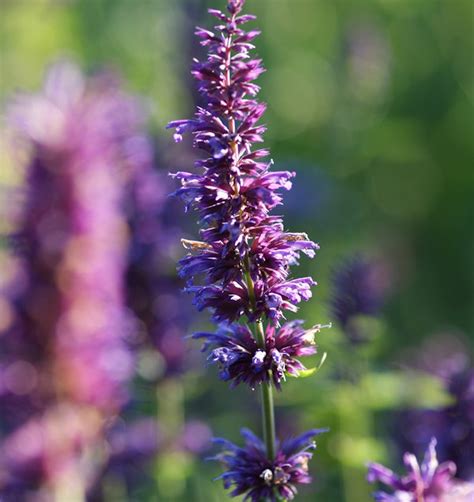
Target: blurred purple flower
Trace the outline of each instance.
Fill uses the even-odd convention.
[[[149,485],[151,490],[155,489],[152,475],[149,470],[150,465],[160,456],[166,457],[169,452],[178,451],[192,455],[201,455],[211,447],[211,431],[206,424],[198,420],[192,420],[186,423],[176,437],[171,438],[167,437],[167,432],[155,418],[147,416],[130,420],[116,419],[105,429],[104,434],[106,460],[102,462],[101,469],[94,473],[95,477],[87,493],[87,502],[107,502],[105,487],[108,479],[119,479],[123,483],[129,498],[133,499],[137,490]]]
[[[88,489],[87,496],[87,502],[104,502],[108,499],[104,491],[105,481],[109,476],[113,479],[120,479],[130,496],[136,486],[146,484],[150,477],[146,469],[161,447],[162,437],[155,420],[151,418],[140,418],[128,423],[120,419],[114,420],[112,424],[106,427],[104,431],[105,451],[106,459],[94,474],[95,478]]]
[[[83,483],[85,474],[79,470],[78,459],[96,439],[100,421],[94,410],[67,404],[50,405],[43,413],[38,413],[12,431],[1,443],[0,462],[0,494],[2,502],[15,502],[21,500],[43,501],[42,492],[46,500],[50,500],[47,495],[48,489],[62,482],[68,482],[68,474],[72,471]],[[72,489],[73,479],[69,479]]]
[[[10,434],[4,442],[0,462],[6,469],[5,480],[6,491],[24,465],[34,464],[43,467],[45,479],[36,480],[33,484],[47,481],[54,485],[67,464],[84,485],[87,475],[79,466],[81,457],[100,432],[103,419],[117,412],[127,397],[126,385],[133,371],[133,359],[126,342],[131,327],[124,296],[124,274],[127,262],[128,234],[125,207],[128,182],[133,176],[144,145],[141,139],[142,116],[136,101],[121,91],[119,81],[111,74],[102,74],[86,80],[74,64],[60,62],[47,72],[43,91],[39,94],[18,96],[9,106],[8,123],[17,135],[18,144],[27,150],[26,181],[23,209],[15,237],[21,243],[19,256],[9,258],[16,270],[0,289],[1,299],[8,303],[13,313],[3,332],[4,349],[0,358],[0,401],[7,412],[2,418],[5,431]],[[18,438],[26,437],[37,453],[24,457],[25,450],[11,447]],[[29,480],[20,476],[21,481],[28,485]]]
[[[436,439],[432,438],[427,449],[423,461],[420,466],[415,456],[409,452],[404,454],[404,463],[408,470],[408,474],[401,478],[388,468],[376,463],[369,464],[367,478],[370,483],[379,482],[390,488],[394,493],[388,494],[384,492],[374,492],[374,499],[378,501],[395,502],[440,502],[443,496],[450,492],[455,485],[454,480],[456,465],[452,462],[438,463],[436,452]]]
[[[474,451],[474,370],[470,364],[468,348],[464,345],[459,337],[444,335],[431,337],[421,347],[413,364],[419,369],[432,373],[439,378],[451,400],[447,405],[431,409],[414,409],[402,410],[396,414],[395,423],[396,435],[398,446],[403,449],[411,449],[415,451],[432,436],[437,437],[438,443],[437,447],[440,458],[455,461],[457,468],[457,476],[461,479],[468,481],[474,481],[474,457],[471,452]]]
[[[113,428],[108,431],[106,436],[109,446],[112,465],[119,465],[124,461],[129,461],[136,462],[139,457],[149,457],[157,452],[160,442],[160,436],[158,426],[155,419],[149,418],[140,418],[127,425],[121,421],[118,421]]]
[[[210,448],[212,436],[209,426],[200,420],[190,420],[185,425],[178,444],[180,449],[199,456],[201,454]]]
[[[61,390],[78,402],[88,403],[103,409],[115,409],[124,399],[122,382],[127,380],[132,369],[130,357],[124,340],[127,330],[127,318],[123,295],[123,274],[126,265],[127,237],[123,206],[128,173],[126,145],[134,136],[141,119],[134,100],[121,92],[118,81],[106,74],[86,81],[75,66],[64,62],[51,68],[47,75],[43,92],[39,95],[21,96],[11,105],[9,117],[11,123],[32,150],[31,162],[27,170],[27,188],[23,219],[19,234],[28,247],[23,259],[30,276],[29,288],[21,300],[32,329],[41,333],[42,344],[51,339],[55,370],[60,376]]]
[[[358,316],[377,316],[385,300],[389,282],[389,272],[386,265],[380,261],[373,260],[359,256],[355,256],[340,265],[333,274],[333,288],[330,303],[330,308],[332,315],[338,322],[351,343],[358,343],[366,341],[366,334],[362,332],[356,321]]]
[[[126,290],[127,302],[138,320],[137,339],[131,342],[141,355],[154,354],[157,349],[164,364],[155,374],[149,372],[148,379],[154,380],[181,373],[186,368],[186,348],[184,335],[192,319],[191,306],[180,300],[180,286],[175,271],[175,246],[178,239],[177,234],[180,230],[178,221],[175,217],[170,225],[167,205],[169,188],[169,181],[162,171],[154,168],[151,156],[142,167],[139,175],[134,177],[131,184],[132,190],[129,213],[130,235],[131,242],[128,267],[126,277]]]
[[[472,453],[474,449],[474,370],[469,369],[459,373],[452,377],[447,390],[453,399],[452,403],[439,409],[413,410],[407,410],[400,412],[397,416],[397,437],[401,446],[406,447],[417,448],[422,440],[429,434],[437,434],[439,439],[439,450],[441,458],[451,458],[458,467],[458,478],[474,482],[474,461]]]
[[[319,332],[322,326],[318,325],[306,331],[302,326],[303,321],[291,321],[278,328],[268,325],[265,335],[265,347],[259,347],[248,326],[235,324],[228,326],[222,325],[216,334],[210,333],[196,333],[193,338],[206,340],[202,351],[208,350],[212,347],[208,360],[218,365],[220,378],[225,381],[231,380],[234,387],[243,381],[253,389],[263,382],[272,381],[276,388],[281,389],[281,381],[285,380],[286,374],[296,376],[306,368],[296,357],[312,355],[317,351],[314,340],[315,334]]]
[[[346,52],[348,75],[352,92],[356,98],[367,103],[378,103],[385,99],[390,84],[392,65],[392,51],[386,36],[375,23],[367,22],[357,22],[350,26],[346,36]]]
[[[245,494],[244,501],[258,502],[265,500],[275,502],[280,499],[293,500],[297,492],[296,484],[309,484],[312,480],[308,473],[308,463],[312,456],[311,450],[316,449],[316,443],[312,441],[313,437],[326,431],[326,429],[315,429],[307,432],[295,438],[285,440],[277,448],[275,459],[268,459],[263,442],[249,430],[244,429],[240,432],[245,440],[245,447],[239,447],[229,441],[222,439],[215,439],[216,443],[222,446],[224,451],[212,458],[223,463],[227,470],[216,479],[222,479],[226,489],[233,488],[230,494],[233,497]]]

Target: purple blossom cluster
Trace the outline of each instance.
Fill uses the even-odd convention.
[[[292,172],[270,170],[271,164],[262,160],[270,154],[266,149],[252,149],[253,144],[263,141],[264,126],[257,123],[267,107],[255,99],[260,88],[253,82],[264,70],[259,59],[251,59],[249,52],[254,47],[251,41],[260,33],[254,30],[246,32],[240,27],[255,16],[239,15],[244,2],[228,2],[230,16],[212,8],[209,13],[218,18],[221,24],[217,25],[214,32],[199,28],[196,33],[208,51],[207,61],[201,62],[195,61],[192,72],[199,84],[199,91],[206,99],[206,108],[199,107],[194,119],[171,122],[168,127],[176,129],[175,140],[181,141],[183,132],[193,132],[194,146],[210,156],[196,162],[196,167],[202,168],[202,174],[179,172],[174,175],[181,183],[181,188],[175,193],[190,207],[195,208],[200,217],[202,242],[190,244],[193,254],[180,261],[180,273],[188,282],[188,290],[194,293],[198,310],[211,309],[216,322],[233,322],[245,315],[251,322],[264,316],[277,323],[285,310],[295,312],[300,301],[309,299],[314,281],[309,277],[293,279],[289,278],[289,266],[297,263],[301,252],[313,258],[318,246],[304,235],[284,232],[282,218],[269,213],[282,202],[281,189],[291,189]],[[202,284],[195,284],[196,276],[202,277]]]
[[[456,463],[458,478],[468,481],[474,481],[474,457],[471,453],[474,449],[474,370],[470,361],[468,347],[457,337],[444,334],[430,337],[427,342],[422,345],[414,365],[419,369],[430,373],[437,377],[449,397],[449,402],[442,406],[422,409],[405,409],[396,414],[395,427],[396,437],[399,448],[416,450],[433,435],[438,439],[437,447],[440,458],[449,459]]]
[[[193,119],[172,121],[167,127],[175,129],[174,138],[179,143],[187,131],[193,135],[193,147],[204,152],[204,157],[195,162],[196,172],[178,172],[173,175],[182,185],[174,194],[182,199],[187,210],[191,208],[197,212],[201,228],[199,241],[183,240],[183,245],[191,252],[179,262],[179,274],[186,282],[186,290],[194,294],[194,303],[200,311],[210,309],[213,319],[219,326],[216,333],[198,332],[193,338],[204,339],[203,351],[210,350],[209,361],[218,365],[220,378],[235,386],[242,382],[261,389],[265,444],[250,433],[245,431],[246,447],[239,448],[226,441],[220,443],[228,450],[215,458],[222,461],[229,470],[221,476],[227,489],[235,485],[231,496],[246,494],[245,500],[293,500],[297,483],[308,483],[309,439],[320,431],[312,431],[277,447],[274,436],[272,385],[279,389],[287,374],[296,376],[306,368],[297,358],[315,353],[314,336],[321,326],[305,331],[300,320],[280,325],[285,311],[296,312],[300,302],[311,298],[311,288],[315,283],[311,277],[295,278],[290,277],[290,266],[297,265],[302,253],[313,258],[318,247],[306,234],[285,232],[282,217],[271,212],[282,203],[281,191],[290,189],[294,172],[271,170],[272,163],[263,160],[270,155],[267,149],[253,147],[263,141],[264,126],[258,123],[267,106],[255,100],[260,88],[254,82],[264,70],[260,60],[252,57],[253,41],[259,32],[255,30],[245,31],[242,26],[256,17],[241,14],[245,0],[228,0],[226,13],[213,9],[208,12],[219,20],[213,31],[197,27],[196,34],[207,51],[206,61],[194,60],[192,72],[204,101]]]
[[[274,325],[278,325],[284,310],[296,311],[299,301],[309,299],[314,282],[311,278],[289,279],[289,266],[297,264],[301,253],[313,257],[318,246],[302,234],[284,232],[282,217],[270,215],[271,210],[281,203],[280,188],[291,188],[290,180],[294,173],[270,171],[270,164],[260,161],[270,153],[264,149],[252,150],[253,143],[260,142],[265,128],[257,123],[266,107],[254,99],[259,89],[253,82],[263,71],[260,60],[250,58],[249,52],[254,46],[249,42],[260,33],[256,31],[246,32],[238,27],[255,16],[238,16],[244,3],[228,2],[229,16],[211,8],[210,13],[224,23],[216,26],[216,33],[199,28],[196,33],[209,53],[206,62],[195,62],[192,73],[199,82],[199,90],[206,100],[207,108],[199,107],[195,119],[171,122],[168,127],[176,128],[175,139],[181,141],[183,132],[192,131],[195,146],[211,155],[207,159],[196,161],[196,167],[202,168],[203,174],[180,172],[175,175],[183,186],[175,192],[187,205],[195,208],[200,215],[202,241],[182,241],[193,252],[180,261],[180,275],[188,281],[188,290],[195,293],[195,302],[199,310],[209,307],[217,323],[231,323],[246,316],[249,323],[267,318]],[[239,378],[251,383],[259,360],[266,354],[260,365],[265,372],[280,364],[277,344],[293,344],[282,356],[290,363],[286,366],[294,372],[302,367],[289,360],[294,356],[315,353],[309,348],[303,330],[294,331],[291,341],[283,341],[296,324],[290,324],[274,337],[274,328],[269,327],[264,347],[252,347],[250,331],[245,335],[240,327],[229,325],[223,328],[234,334],[227,340],[220,335],[198,335],[217,345],[213,352],[216,361],[228,365],[245,347],[254,363],[248,364]],[[284,375],[275,371],[274,381],[277,385]],[[198,276],[203,278],[201,284],[194,283]],[[232,352],[231,359],[224,357],[225,352]],[[227,379],[228,371],[223,371],[220,375]],[[267,379],[262,375],[256,382]]]
[[[24,157],[25,184],[23,209],[14,237],[18,251],[16,256],[8,256],[10,276],[1,287],[1,299],[8,304],[11,319],[3,327],[0,366],[0,399],[2,406],[2,427],[8,434],[0,449],[1,492],[19,501],[29,491],[50,486],[58,498],[69,483],[72,500],[76,500],[74,488],[84,491],[88,474],[81,469],[81,461],[101,431],[103,419],[116,413],[127,398],[126,385],[133,371],[133,359],[126,342],[130,324],[124,293],[124,275],[127,263],[128,233],[124,205],[128,182],[134,171],[138,144],[141,140],[141,117],[135,100],[122,92],[119,81],[107,73],[90,79],[84,78],[77,67],[69,63],[58,63],[47,72],[43,91],[36,95],[21,95],[11,104],[8,118]]]
[[[277,451],[273,460],[268,459],[263,442],[249,430],[244,429],[240,432],[245,440],[245,447],[239,447],[224,439],[214,440],[222,446],[223,451],[214,458],[220,461],[229,469],[217,479],[223,479],[225,488],[234,488],[230,495],[235,496],[245,494],[244,501],[258,502],[263,501],[276,502],[280,500],[293,500],[297,492],[295,485],[300,484],[307,484],[311,482],[311,478],[308,473],[308,463],[312,456],[311,450],[316,449],[316,444],[311,438],[327,430],[323,429],[311,430],[295,438],[287,439],[277,446]]]
[[[264,346],[260,348],[248,326],[235,324],[230,326],[224,325],[220,327],[217,333],[197,333],[192,336],[197,339],[205,338],[206,342],[203,346],[203,352],[213,347],[208,358],[211,363],[215,363],[219,368],[219,375],[225,381],[230,380],[233,387],[242,382],[246,383],[253,389],[259,384],[271,380],[277,389],[281,390],[281,382],[285,380],[285,374],[296,376],[307,368],[295,357],[311,355],[317,353],[314,338],[315,334],[320,330],[322,326],[316,326],[312,329],[306,330],[302,328],[302,321],[293,321],[285,324],[279,328],[269,324],[266,329]]]
[[[421,465],[412,453],[405,453],[403,460],[409,472],[401,478],[388,468],[376,463],[369,464],[367,478],[370,483],[379,482],[388,487],[392,493],[388,493],[380,491],[374,493],[374,500],[384,502],[468,502],[474,494],[474,487],[470,484],[458,484],[454,479],[456,465],[449,461],[439,464],[436,455],[436,438],[430,441]]]

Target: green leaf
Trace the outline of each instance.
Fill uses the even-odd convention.
[[[324,363],[327,357],[327,352],[325,352],[322,356],[321,360],[317,366],[315,367],[302,370],[296,375],[289,374],[289,376],[293,377],[294,378],[306,378],[318,372]]]
[[[299,378],[306,378],[314,374],[318,371],[318,367],[315,367],[311,368],[307,368],[309,369],[299,371],[298,375],[291,375],[292,377]]]

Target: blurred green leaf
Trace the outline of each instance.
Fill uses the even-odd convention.
[[[407,371],[405,372],[399,372],[369,373],[363,376],[361,381],[359,390],[367,406],[373,410],[390,409],[401,407],[410,407],[421,408],[438,407],[443,406],[449,403],[451,399],[444,389],[439,379],[426,374]]]

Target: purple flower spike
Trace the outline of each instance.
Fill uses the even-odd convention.
[[[453,478],[457,469],[453,462],[445,462],[439,465],[436,454],[436,439],[433,438],[430,442],[423,461],[420,466],[414,454],[408,453],[404,455],[404,463],[408,470],[408,475],[400,477],[384,466],[374,463],[369,464],[367,479],[370,483],[379,482],[390,488],[394,492],[390,494],[383,492],[374,492],[375,501],[396,502],[441,502],[452,500],[447,495],[455,490],[456,484]]]
[[[245,326],[235,324],[228,326],[222,325],[216,334],[210,333],[196,333],[193,338],[206,340],[202,351],[206,351],[212,347],[208,358],[211,363],[216,363],[220,370],[219,375],[222,380],[232,382],[233,387],[242,382],[247,384],[253,389],[263,382],[273,382],[276,388],[281,390],[281,382],[285,379],[287,374],[296,376],[307,368],[295,357],[312,355],[317,351],[314,340],[315,334],[319,332],[322,326],[318,325],[308,330],[303,329],[302,325],[303,321],[293,321],[285,324],[279,329],[269,325],[266,331],[264,348],[259,348],[249,328]]]
[[[227,13],[212,9],[208,12],[221,22],[212,31],[197,27],[196,34],[208,52],[206,61],[195,60],[192,70],[204,102],[192,119],[173,121],[167,127],[175,129],[174,140],[181,141],[184,133],[192,133],[194,147],[205,152],[205,158],[195,161],[196,172],[178,172],[173,175],[182,185],[174,194],[184,202],[186,210],[193,208],[199,216],[200,241],[183,240],[183,245],[190,253],[179,262],[179,274],[186,282],[186,291],[194,293],[194,303],[199,311],[210,309],[214,323],[221,325],[216,333],[196,333],[193,338],[205,339],[203,350],[209,352],[208,360],[218,366],[220,378],[235,386],[242,382],[254,389],[258,384],[261,390],[265,445],[248,431],[243,432],[247,445],[241,449],[226,441],[222,441],[228,451],[218,456],[229,469],[221,477],[226,488],[234,487],[231,496],[246,494],[244,500],[259,501],[294,499],[297,483],[309,483],[308,468],[310,438],[320,431],[313,431],[278,447],[274,429],[272,386],[279,388],[287,375],[297,376],[306,369],[297,358],[315,353],[314,336],[321,326],[305,331],[300,320],[279,326],[287,311],[296,312],[300,302],[311,299],[311,287],[316,284],[311,277],[292,278],[289,267],[297,265],[302,254],[312,258],[319,248],[306,234],[284,232],[283,218],[271,212],[282,203],[282,190],[291,190],[293,171],[271,171],[272,162],[263,162],[270,152],[254,145],[262,142],[266,128],[259,122],[267,107],[256,100],[259,88],[254,82],[264,70],[259,59],[252,58],[253,40],[260,32],[243,30],[240,26],[256,18],[240,14],[246,0],[227,0]],[[244,320],[256,327],[253,333]]]
[[[134,358],[128,346],[131,321],[124,294],[129,241],[126,214],[129,186],[139,171],[139,164],[147,150],[143,129],[143,118],[137,100],[123,92],[119,80],[108,72],[86,79],[74,63],[63,62],[54,65],[47,73],[43,89],[40,93],[18,95],[9,103],[6,120],[19,151],[18,166],[25,174],[18,220],[10,222],[20,249],[8,254],[0,275],[0,303],[8,305],[6,322],[0,322],[0,400],[2,436],[0,444],[0,500],[28,500],[36,494],[43,500],[51,500],[50,491],[59,492],[53,498],[58,500],[81,499],[72,491],[84,491],[90,479],[86,459],[88,452],[100,445],[104,422],[114,417],[129,397],[127,387],[133,372]],[[64,485],[69,489],[65,498],[62,492]]]
[[[245,440],[245,447],[239,447],[229,441],[222,439],[218,439],[214,441],[222,446],[224,451],[212,458],[223,463],[227,470],[216,479],[222,479],[226,489],[233,488],[229,495],[233,497],[245,494],[244,501],[258,502],[262,501],[293,500],[297,492],[296,484],[309,484],[312,480],[308,473],[308,463],[312,456],[311,450],[316,449],[316,443],[312,441],[313,437],[327,431],[327,429],[313,429],[295,438],[287,439],[277,446],[276,456],[273,460],[268,459],[263,442],[249,430],[243,429],[241,434]]]
[[[205,152],[208,157],[195,163],[200,173],[180,172],[173,175],[182,185],[174,194],[183,200],[187,208],[194,207],[200,218],[202,243],[190,248],[191,253],[180,262],[180,273],[188,282],[187,291],[195,294],[195,303],[199,310],[210,309],[216,322],[233,322],[245,315],[252,322],[265,316],[277,325],[285,310],[296,312],[298,303],[311,297],[311,287],[316,283],[309,278],[290,280],[288,267],[297,264],[300,253],[313,257],[318,247],[304,234],[284,233],[282,218],[269,213],[282,203],[281,190],[289,190],[294,173],[285,171],[270,171],[271,163],[261,162],[270,153],[263,149],[254,149],[254,144],[262,142],[265,129],[259,122],[267,106],[254,99],[260,88],[253,82],[264,70],[259,59],[252,59],[249,53],[254,47],[251,41],[258,35],[258,31],[244,31],[240,26],[254,18],[250,16],[239,16],[245,0],[228,1],[228,14],[213,9],[208,12],[222,22],[212,31],[197,27],[196,35],[208,50],[208,57],[204,62],[195,61],[192,72],[207,105],[198,108],[194,119],[171,121],[167,127],[175,129],[175,141],[182,141],[182,135],[188,132],[194,136],[194,147]],[[254,283],[254,291],[249,291],[249,282]]]

